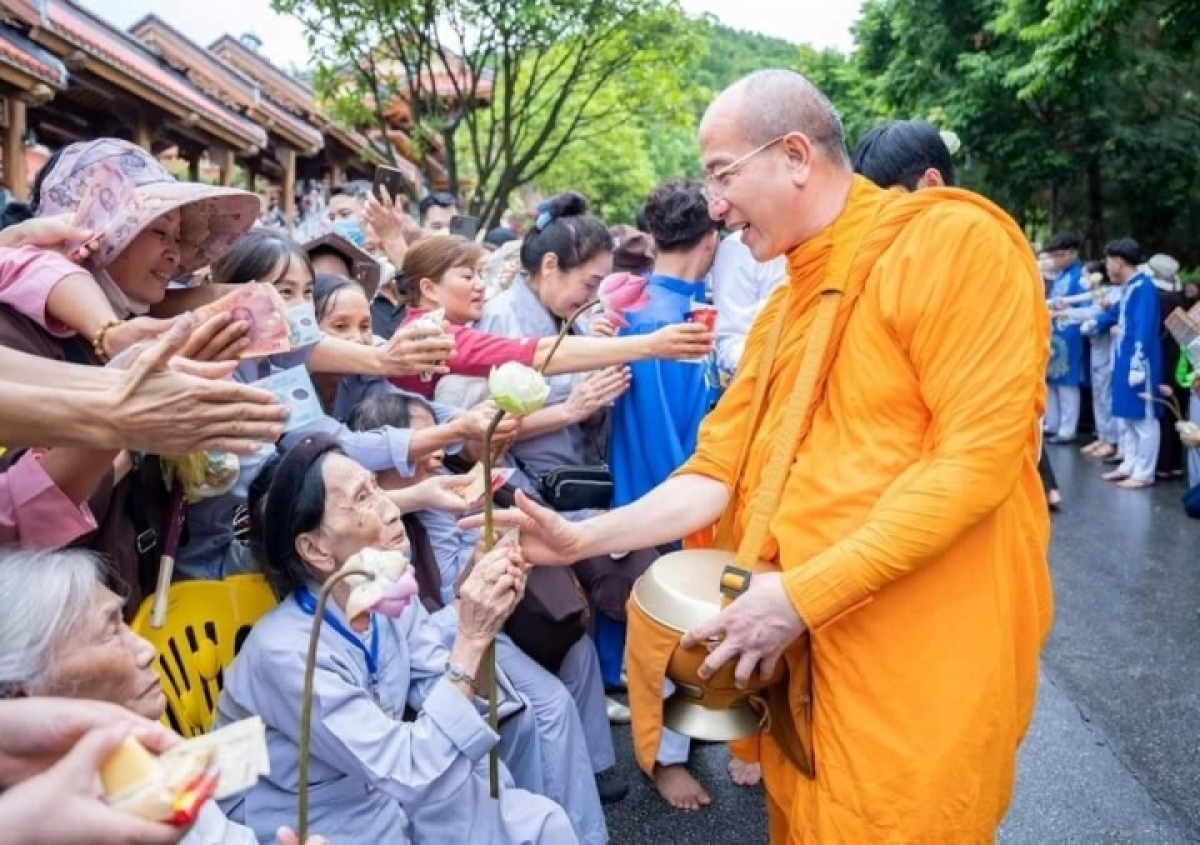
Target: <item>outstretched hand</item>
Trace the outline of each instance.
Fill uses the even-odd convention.
[[[570,522],[554,511],[535,502],[519,489],[515,496],[516,508],[495,511],[493,515],[495,528],[499,534],[513,528],[518,528],[521,549],[528,563],[543,565],[570,565],[587,556],[583,537],[579,524]],[[480,514],[461,519],[459,526],[465,529],[481,529],[484,524],[484,517]]]

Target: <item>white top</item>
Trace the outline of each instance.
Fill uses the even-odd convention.
[[[718,247],[710,273],[714,304],[718,313],[716,336],[717,363],[724,370],[731,373],[736,371],[750,327],[769,294],[786,276],[786,258],[782,256],[765,263],[756,261],[749,249],[742,242],[741,233],[737,232],[724,239]]]

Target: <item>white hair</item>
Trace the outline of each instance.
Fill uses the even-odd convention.
[[[94,553],[78,550],[65,550],[52,552],[13,549],[0,551],[0,596],[4,596],[5,606],[0,616],[0,699],[26,694],[37,687],[50,668],[51,658],[59,644],[70,635],[74,626],[83,618],[101,579],[101,567]]]

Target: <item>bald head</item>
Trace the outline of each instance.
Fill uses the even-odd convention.
[[[768,69],[749,74],[725,89],[710,106],[706,113],[704,123],[718,116],[733,116],[743,128],[747,142],[754,147],[764,145],[791,133],[800,133],[808,137],[814,146],[830,161],[850,165],[842,123],[831,101],[803,75],[786,69]]]

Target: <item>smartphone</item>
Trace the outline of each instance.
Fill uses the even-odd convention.
[[[385,189],[394,202],[411,195],[411,187],[403,172],[398,169],[385,165],[376,165],[372,191],[376,198],[382,200],[382,194],[381,187]]]
[[[456,215],[450,219],[448,230],[450,234],[457,235],[470,239],[474,239],[478,233],[479,227],[479,218],[465,215]]]

